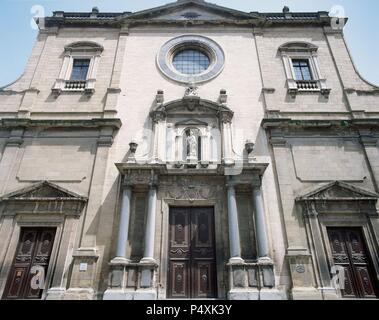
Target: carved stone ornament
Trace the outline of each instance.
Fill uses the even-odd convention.
[[[196,95],[192,94],[193,95],[188,95],[184,96],[183,101],[187,109],[192,112],[193,111],[194,111],[197,107],[199,112],[200,110],[199,104],[200,102],[200,97]]]
[[[295,271],[298,273],[305,273],[305,269],[304,265],[298,264],[297,266],[296,264]]]
[[[152,174],[150,170],[134,170],[124,175],[123,180],[123,184],[126,185],[130,186],[135,185],[147,185],[156,184],[158,179],[157,174],[153,173]]]
[[[186,97],[190,97],[194,96],[197,97],[198,95],[198,88],[195,84],[194,82],[190,83],[189,84],[185,91],[185,95]]]
[[[202,16],[199,13],[195,12],[187,12],[182,15],[181,16],[187,19],[196,19]]]
[[[79,216],[83,210],[84,206],[87,201],[87,198],[63,188],[53,183],[46,181],[42,181],[27,187],[0,197],[0,203],[4,203],[4,211],[6,215],[13,215],[23,213],[27,213],[40,214],[44,213],[55,214],[72,215]]]
[[[165,120],[167,114],[166,113],[164,110],[157,109],[157,110],[151,112],[150,115],[153,121],[153,122],[157,123],[157,122]]]
[[[212,185],[208,182],[200,179],[195,179],[192,177],[179,177],[170,179],[163,184],[166,188],[166,196],[173,199],[178,200],[180,199],[193,201],[194,200],[201,200],[212,199],[216,197],[219,192],[221,187],[217,185]]]

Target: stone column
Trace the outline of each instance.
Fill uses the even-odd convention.
[[[126,258],[126,254],[128,237],[130,216],[130,206],[132,194],[132,189],[130,185],[126,185],[123,190],[121,209],[120,216],[118,236],[117,244],[116,257],[110,261],[110,274],[108,288],[104,293],[103,300],[115,300],[126,299],[123,289],[124,290],[127,279],[127,270],[126,266],[130,263],[130,260]]]
[[[154,254],[155,231],[156,223],[156,210],[157,194],[157,190],[156,186],[152,184],[150,187],[148,197],[148,209],[146,227],[145,233],[144,254],[143,259],[142,257],[141,263],[155,263]]]
[[[236,201],[235,188],[234,184],[227,184],[227,191],[228,213],[229,234],[230,254],[230,258],[229,263],[239,263],[243,262],[241,255],[240,236],[239,232],[238,217],[237,205]]]
[[[107,92],[106,99],[104,107],[104,118],[114,118],[117,114],[117,106],[119,97],[121,92],[120,85],[122,71],[122,67],[124,59],[127,41],[129,34],[129,30],[127,26],[123,26],[120,30],[115,59],[113,65],[112,76]]]
[[[263,203],[261,187],[259,186],[253,186],[253,201],[255,217],[256,231],[258,250],[258,260],[271,260],[269,257],[269,249],[267,233],[266,225],[265,220],[265,215]]]
[[[21,150],[20,148],[24,141],[23,134],[24,136],[24,128],[11,128],[9,134],[9,138],[5,143],[1,157],[0,168],[0,183],[1,187],[0,190],[1,194],[6,193],[10,178],[17,175],[18,166],[17,165],[20,161]]]
[[[131,186],[125,186],[123,190],[122,202],[121,209],[119,226],[116,256],[116,258],[112,261],[117,260],[122,261],[127,261],[126,257],[126,253],[128,236],[130,216],[130,207],[131,197],[132,193]]]

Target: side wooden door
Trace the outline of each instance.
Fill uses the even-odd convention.
[[[334,265],[338,265],[343,267],[345,271],[345,288],[342,292],[342,295],[346,298],[376,298],[378,293],[377,290],[378,284],[375,279],[374,270],[369,252],[368,251],[362,231],[360,228],[328,228],[328,233],[333,259]]]
[[[14,260],[8,278],[3,297],[5,299],[40,299],[44,290],[39,288],[40,281],[44,282],[48,267],[55,236],[56,229],[51,228],[22,228],[21,233]],[[39,275],[41,280],[34,277],[40,272],[44,274]],[[33,269],[40,270],[38,272]]]

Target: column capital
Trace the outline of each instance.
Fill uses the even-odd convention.
[[[262,187],[262,185],[261,181],[254,181],[251,183],[251,187],[253,191],[261,191]]]
[[[229,111],[222,111],[219,113],[221,122],[225,124],[230,124],[232,120],[233,116],[233,113],[232,112],[228,110]]]
[[[150,113],[150,117],[151,117],[154,123],[158,123],[165,120],[167,115],[165,110],[163,109],[159,110],[155,110]]]
[[[313,201],[309,202],[305,202],[304,210],[303,212],[305,216],[312,217],[317,217],[318,215],[318,213],[316,207],[316,203]]]
[[[235,188],[238,184],[235,182],[227,182],[225,185],[227,189],[235,189]]]
[[[234,176],[227,176],[225,185],[227,189],[233,188],[233,189],[240,183],[234,179]]]
[[[122,189],[131,189],[134,185],[133,181],[132,180],[129,176],[126,175],[122,177]]]
[[[158,184],[157,181],[151,181],[151,183],[150,181],[148,185],[149,189],[150,190],[156,190],[158,188]]]

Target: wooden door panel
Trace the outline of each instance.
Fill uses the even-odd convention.
[[[354,276],[352,270],[349,265],[343,269],[345,269],[345,288],[346,289],[342,290],[342,295],[346,298],[354,298],[358,296],[359,295],[359,291],[358,293],[357,288],[354,282]]]
[[[215,274],[215,254],[214,231],[214,219],[213,208],[176,208],[170,208],[169,227],[169,271],[168,296],[172,298],[201,298],[216,297]]]
[[[362,290],[363,296],[366,298],[376,298],[376,296],[374,288],[371,280],[369,268],[365,266],[358,266],[356,267],[358,280],[360,284],[360,286]]]
[[[190,217],[188,209],[177,209],[172,212],[171,219],[172,220],[170,224],[172,233],[171,235],[172,247],[189,247],[190,243],[189,231]]]
[[[42,267],[44,271],[41,277],[43,277],[42,282],[46,278],[47,270],[54,241],[55,235],[55,229],[41,229],[39,233],[38,240],[36,247],[35,252],[31,266],[31,271],[33,266]],[[38,289],[33,289],[30,285],[26,287],[26,291],[24,297],[26,299],[37,299],[41,298],[42,292],[44,290]],[[36,276],[36,273],[29,272],[29,278],[27,283],[32,283],[32,278]],[[39,283],[39,281],[36,282]]]
[[[214,280],[215,266],[213,261],[195,261],[193,271],[194,275],[193,280],[194,286],[193,298],[215,298],[215,285]]]
[[[9,280],[10,284],[9,283],[7,290],[6,288],[7,293],[4,298],[11,299],[16,299],[22,297],[22,292],[24,288],[23,284],[26,282],[28,267],[29,266],[24,266],[26,267],[17,267],[13,268],[9,276]]]
[[[368,262],[367,259],[366,251],[365,249],[364,242],[359,231],[357,230],[347,230],[345,234],[346,234],[346,241],[350,254],[352,261],[352,263],[357,264],[365,264]]]
[[[212,250],[214,246],[213,239],[213,229],[214,225],[213,220],[213,209],[209,208],[202,209],[192,210],[192,232],[193,246],[195,249],[200,248],[212,248]]]
[[[170,221],[169,243],[169,260],[170,258],[169,267],[169,296],[173,298],[190,298],[190,255],[191,257],[190,248],[190,210],[187,208],[175,208],[170,211],[169,223]]]
[[[38,237],[38,229],[27,228],[21,230],[20,239],[16,251],[16,255],[8,278],[8,282],[6,286],[4,298],[9,299],[24,299],[24,293],[28,284],[29,273],[31,261],[32,261],[35,248]]]
[[[171,290],[170,294],[172,298],[190,298],[190,288],[189,265],[189,261],[170,261],[170,267],[171,287],[170,285]]]
[[[33,265],[44,269],[44,273],[41,277],[42,284],[44,284],[47,269],[49,262],[55,235],[55,229],[35,228],[22,228],[19,242],[16,250],[16,254],[14,260],[8,279],[4,294],[4,299],[40,299],[42,294],[43,290],[39,288],[31,288],[32,279],[36,275],[31,273]]]
[[[332,229],[330,230],[329,231],[329,238],[331,246],[332,251],[333,261],[336,265],[337,264],[349,265],[349,259],[347,250],[344,239],[343,234],[337,230],[333,229]]]
[[[334,265],[342,265],[345,269],[345,288],[342,292],[343,296],[347,298],[374,298],[377,296],[375,278],[373,275],[373,268],[363,235],[361,228],[328,228],[328,232]]]

